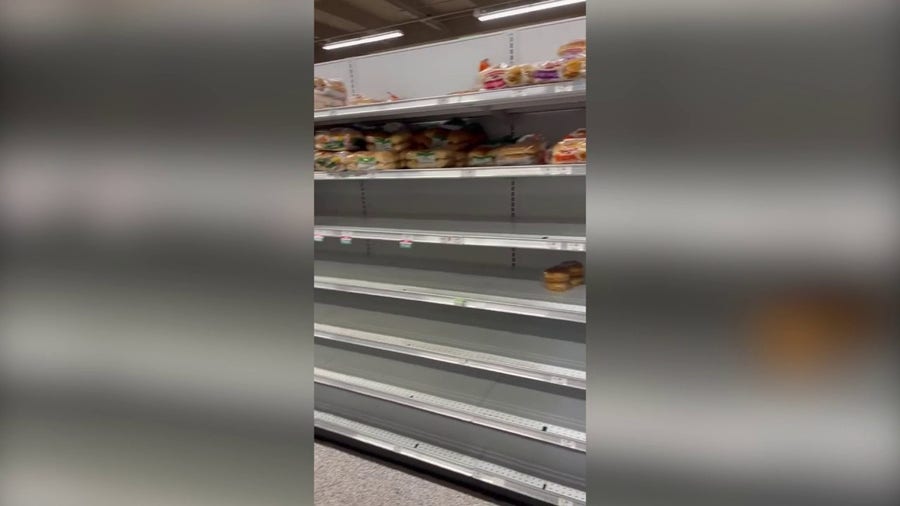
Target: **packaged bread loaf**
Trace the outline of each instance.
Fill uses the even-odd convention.
[[[576,164],[585,163],[586,159],[586,146],[587,142],[585,129],[578,129],[559,142],[553,147],[551,155],[551,163],[556,164]]]
[[[342,81],[335,79],[325,79],[318,77],[314,77],[314,108],[319,109],[329,107],[337,107],[346,105],[347,99],[346,87]]]
[[[314,170],[316,171],[337,172],[347,170],[347,163],[350,152],[344,151],[335,152],[333,151],[316,151],[314,155]]]
[[[327,130],[316,132],[315,137],[315,149],[323,151],[353,151],[365,148],[365,139],[359,131],[348,128],[337,128],[335,129]]]
[[[472,167],[487,166],[492,166],[496,165],[496,155],[494,146],[480,146],[468,152],[467,165]]]
[[[559,57],[563,59],[580,58],[584,58],[586,55],[586,41],[583,39],[576,39],[559,47],[557,53]]]
[[[394,170],[400,168],[398,161],[398,155],[393,152],[385,151],[359,151],[349,155],[346,165],[348,170],[360,171],[379,170]]]
[[[449,149],[432,149],[430,150],[414,150],[406,152],[405,157],[405,166],[412,169],[427,168],[440,168],[451,167],[455,165],[457,160],[457,152]]]
[[[506,87],[515,87],[530,84],[532,83],[532,74],[534,70],[533,66],[529,64],[522,64],[518,65],[513,65],[506,69],[504,77]]]
[[[407,131],[402,131],[391,133],[381,130],[368,132],[365,137],[367,150],[371,151],[386,152],[400,152],[408,150],[411,146],[411,134]]]
[[[500,66],[495,66],[482,70],[479,75],[481,82],[482,89],[487,90],[501,89],[507,87],[506,76],[507,68],[504,64]]]
[[[514,144],[499,147],[495,149],[496,164],[501,166],[520,165],[528,165],[541,164],[545,162],[546,150],[546,144],[542,137],[535,134],[531,134],[522,137]]]

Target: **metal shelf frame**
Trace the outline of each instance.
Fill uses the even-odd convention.
[[[586,100],[586,84],[584,80],[579,80],[551,84],[535,85],[489,91],[482,91],[460,94],[409,99],[382,103],[340,107],[314,111],[314,120],[316,125],[330,125],[355,122],[394,119],[420,119],[432,117],[445,117],[463,114],[469,117],[488,115],[498,111],[519,112],[583,108]]]
[[[586,452],[586,436],[585,432],[473,405],[436,396],[410,389],[340,373],[320,368],[315,368],[315,382],[410,407],[536,440],[581,452]]]
[[[415,269],[326,262],[317,261],[314,288],[319,289],[353,293],[499,312],[584,323],[586,319],[585,286],[579,286],[563,293],[548,292],[540,281],[461,274]]]
[[[339,238],[344,241],[352,239],[394,241],[410,246],[414,243],[440,244],[466,246],[500,247],[583,252],[586,245],[585,226],[572,224],[470,221],[449,221],[402,219],[332,217],[318,217],[314,228],[315,240],[320,241],[326,237]]]
[[[445,168],[441,169],[407,169],[385,170],[329,172],[314,172],[315,181],[355,181],[359,180],[436,179],[502,178],[547,177],[572,176],[586,176],[586,164],[568,164],[563,165],[502,166]]]
[[[579,506],[586,505],[586,496],[585,492],[466,455],[361,423],[318,410],[314,413],[315,429],[348,438],[362,444],[367,445],[482,482],[490,486],[502,488],[544,502],[561,506]]]
[[[573,369],[549,365],[492,354],[463,349],[394,336],[369,332],[319,323],[315,323],[315,338],[329,340],[432,360],[468,367],[565,386],[581,390],[586,389],[586,372]]]

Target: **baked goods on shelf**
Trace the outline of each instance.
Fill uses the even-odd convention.
[[[482,146],[473,149],[468,153],[466,163],[469,167],[492,166],[496,165],[496,154],[495,152],[496,148],[492,146]]]
[[[583,164],[586,160],[586,156],[587,142],[585,129],[578,129],[567,136],[553,147],[551,153],[551,163],[556,164],[574,164],[572,163]]]
[[[494,152],[496,165],[503,166],[526,165],[542,164],[545,160],[546,144],[541,136],[534,134],[530,134],[520,138],[516,143],[496,148]]]
[[[404,156],[405,160],[405,167],[412,169],[435,168],[441,168],[452,167],[456,165],[458,153],[455,151],[447,149],[434,149],[430,150],[414,150],[406,152]]]
[[[551,291],[565,291],[576,286],[584,284],[584,267],[582,263],[573,260],[563,262],[545,270],[543,274],[543,280],[545,288]]]
[[[365,134],[366,149],[370,151],[387,152],[401,152],[407,150],[411,147],[412,136],[409,131],[403,130],[392,133],[382,130],[375,130]]]
[[[346,151],[316,151],[314,155],[314,170],[316,171],[337,172],[347,170],[347,161],[351,153]]]
[[[362,134],[358,130],[347,128],[337,128],[316,132],[314,140],[316,150],[325,151],[353,151],[365,148],[365,140]]]
[[[488,65],[486,60],[482,60],[479,69],[479,77],[482,90],[492,90],[536,84],[541,84],[573,80],[585,77],[586,73],[586,61],[587,55],[585,39],[578,39],[560,46],[557,50],[558,58],[542,62],[529,62],[513,64]]]
[[[314,77],[314,109],[320,109],[334,107],[339,107],[347,105],[347,92],[344,83],[338,79],[326,79],[318,77]]]
[[[382,170],[394,170],[400,168],[399,159],[398,155],[393,152],[387,151],[358,151],[350,154],[347,158],[346,166],[348,170],[355,171]]]

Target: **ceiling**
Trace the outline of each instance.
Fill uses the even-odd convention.
[[[473,15],[473,11],[479,8],[512,6],[533,2],[530,0],[315,0],[315,62],[319,62],[340,59],[486,32],[491,32],[519,26],[586,15],[584,3],[480,23]],[[402,30],[405,34],[401,38],[328,51],[321,50],[321,46],[325,43],[368,35],[394,29]]]

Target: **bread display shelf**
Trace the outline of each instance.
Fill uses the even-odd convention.
[[[434,328],[427,335],[432,339],[435,334],[445,334],[435,339],[439,342],[405,338],[401,336],[370,332],[361,329],[316,322],[314,329],[316,338],[335,341],[356,346],[375,349],[472,368],[584,390],[586,381],[586,372],[582,369],[576,369],[505,356],[505,355],[441,344],[440,341],[452,341],[454,328],[462,326],[437,321],[430,324]],[[513,334],[489,329],[468,328],[468,331],[478,336],[480,341],[492,343],[506,340],[512,346],[507,350],[515,350],[523,345]],[[404,319],[400,316],[397,320],[399,330],[403,328]],[[341,318],[340,311],[332,312],[333,318]],[[354,311],[347,308],[339,308],[343,310]]]
[[[586,451],[586,432],[557,425],[548,421],[529,418],[431,394],[424,391],[372,380],[327,369],[316,367],[314,371],[314,382],[321,384],[375,398],[475,424],[581,452]],[[423,384],[424,389],[431,385]]]
[[[539,271],[530,279],[457,273],[443,271],[328,261],[316,261],[314,286],[318,289],[361,294],[436,304],[447,305],[566,321],[585,323],[585,286],[578,286],[566,292],[549,292],[541,284]]]
[[[490,91],[482,91],[444,96],[420,98],[373,104],[340,107],[315,111],[314,120],[316,125],[338,124],[359,121],[440,117],[459,115],[470,117],[487,115],[495,111],[522,112],[534,112],[565,109],[584,106],[586,91],[586,85],[584,80],[549,84],[528,86]]]
[[[473,457],[430,444],[418,439],[408,437],[319,410],[314,413],[314,422],[316,430],[350,439],[356,442],[446,470],[455,472],[493,487],[499,487],[550,504],[581,506],[586,504],[586,496],[585,492]]]
[[[472,167],[433,169],[408,169],[355,172],[348,171],[340,172],[315,172],[314,180],[329,180],[333,181],[350,180],[381,179],[454,179],[477,178],[531,177],[582,176],[586,175],[586,165],[580,164],[572,164],[570,165],[542,165],[520,166],[490,167]]]
[[[373,218],[317,217],[314,232],[317,241],[327,237],[340,238],[344,241],[353,239],[395,241],[411,247],[414,243],[441,244],[468,246],[503,247],[581,252],[585,251],[585,224],[579,224],[473,221],[455,221]]]

